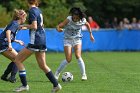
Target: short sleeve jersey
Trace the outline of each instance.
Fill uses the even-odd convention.
[[[75,22],[72,20],[72,16],[68,16],[67,18],[69,21],[69,23],[63,28],[65,28],[64,31],[64,38],[81,38],[82,37],[81,30],[82,26],[86,24],[86,22],[87,22],[85,18],[84,18],[81,20],[77,22]]]
[[[9,30],[11,31],[11,36],[10,34],[11,42],[13,42],[15,40],[16,34],[19,29],[19,25],[17,21],[12,21],[11,23],[6,26],[4,30],[0,35],[0,46],[3,45],[7,44],[8,42],[7,43],[6,31]]]
[[[29,31],[30,40],[30,44],[39,45],[46,45],[46,36],[45,31],[43,27],[43,18],[41,10],[37,7],[32,7],[29,11],[29,24],[32,24],[33,21],[37,21],[37,30],[35,31],[31,29]]]

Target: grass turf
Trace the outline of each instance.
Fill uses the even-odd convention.
[[[87,81],[81,81],[81,76],[79,67],[73,53],[73,58],[71,63],[65,68],[63,72],[67,71],[71,72],[74,76],[74,80],[72,82],[66,83],[62,82],[60,77],[59,82],[62,86],[63,87],[61,91],[57,93],[140,93],[140,52],[83,52],[82,56],[85,62],[86,66],[87,73],[88,79]],[[27,73],[27,77],[28,83],[30,87],[30,91],[26,92],[21,92],[24,93],[50,93],[51,89],[52,89],[52,85],[48,80],[45,75],[39,68],[34,57],[34,55],[33,55],[27,59],[24,63],[26,68]],[[46,53],[46,57],[47,63],[52,70],[54,72],[64,58],[64,53]],[[21,85],[18,75],[17,76],[17,82],[15,83],[5,82],[1,80],[0,81],[0,93],[12,93],[12,90],[20,85]],[[0,64],[1,62],[0,69],[1,76],[3,72],[6,67],[9,63],[9,60],[4,57],[0,54]]]

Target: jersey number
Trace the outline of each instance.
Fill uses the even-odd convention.
[[[40,25],[43,26],[43,17],[41,13],[40,16],[41,20]]]

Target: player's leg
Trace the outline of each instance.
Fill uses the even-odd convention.
[[[16,77],[15,79],[16,75],[17,71],[18,73],[18,69],[15,63],[13,62],[14,63],[11,71],[11,75],[8,80],[12,83],[15,83],[16,81]]]
[[[37,62],[38,62],[39,67],[43,70],[50,81],[53,85],[53,89],[52,92],[55,92],[61,89],[61,85],[59,84],[58,83],[53,74],[50,68],[47,66],[46,61],[46,57],[45,52],[36,52],[35,54]]]
[[[16,82],[16,77],[15,79],[16,75],[17,71],[18,71],[17,67],[13,61],[14,61],[17,54],[18,54],[13,48],[12,51],[6,51],[1,54],[12,61],[10,64],[9,64],[4,72],[4,73],[1,77],[2,80],[9,81],[13,83]],[[11,77],[10,75],[9,80],[7,77],[10,72],[11,73]]]
[[[75,55],[77,59],[79,67],[80,67],[80,69],[82,76],[82,80],[87,80],[87,78],[85,68],[85,64],[81,56],[81,51],[82,45],[80,44],[78,44],[74,46]]]
[[[26,76],[26,72],[25,68],[23,64],[23,61],[29,57],[33,52],[30,50],[26,48],[25,48],[19,52],[15,59],[15,62],[19,70],[19,75],[22,85],[14,90],[13,91],[17,92],[26,91],[24,90],[28,91],[29,90],[29,86],[27,84]]]
[[[11,73],[14,62],[11,62],[7,67],[1,77],[1,80],[8,81],[8,75]]]
[[[56,71],[55,74],[55,78],[58,79],[62,70],[65,68],[67,64],[71,62],[72,58],[72,47],[70,46],[64,46],[64,50],[66,59],[62,61],[60,65]]]

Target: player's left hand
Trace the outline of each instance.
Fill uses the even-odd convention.
[[[12,51],[12,47],[11,42],[8,46],[8,50],[7,48],[8,51]]]
[[[23,46],[24,44],[24,42],[20,40],[18,40],[18,43]]]
[[[90,38],[93,43],[95,40],[92,34],[90,34]]]
[[[23,29],[23,30],[28,28],[23,25],[20,25],[19,29]]]

